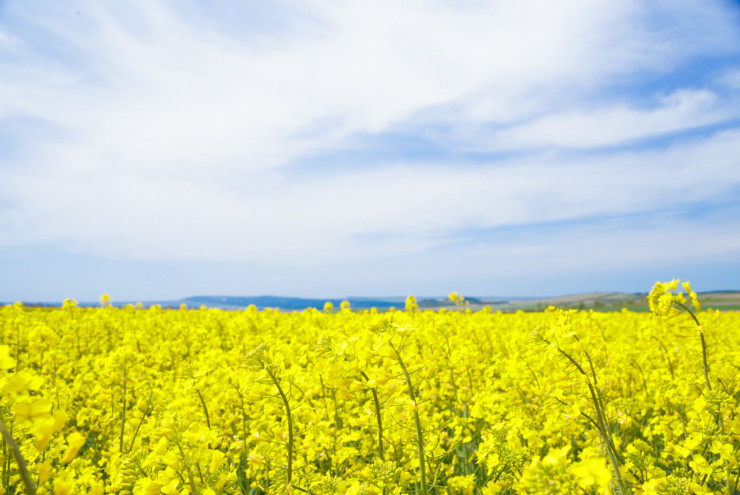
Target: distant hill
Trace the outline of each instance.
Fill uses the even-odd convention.
[[[258,296],[212,296],[200,295],[175,300],[145,301],[141,304],[147,307],[157,304],[165,308],[177,308],[184,304],[191,308],[207,307],[229,310],[243,309],[253,304],[259,309],[270,308],[278,308],[288,311],[297,311],[309,308],[323,309],[325,302],[330,301],[337,310],[343,300],[347,300],[354,310],[374,308],[385,312],[391,307],[404,308],[405,297],[349,297],[344,299],[302,298],[266,295]],[[487,306],[496,311],[512,312],[518,310],[533,311],[542,310],[550,306],[565,308],[590,309],[609,311],[619,310],[625,307],[634,311],[648,311],[646,293],[594,292],[553,297],[537,298],[511,297],[507,298],[481,297],[466,297],[471,310],[479,310]],[[710,308],[724,310],[740,310],[740,291],[712,291],[698,294],[704,308]],[[419,298],[418,303],[421,309],[455,308],[454,304],[446,297],[433,297],[431,298]],[[58,307],[62,303],[32,302],[23,301],[24,305]],[[82,302],[80,306],[97,307],[99,302]],[[116,306],[136,303],[132,301],[113,301]]]
[[[494,300],[483,298],[475,304],[471,298],[470,307],[475,310],[488,305],[494,310],[508,311],[525,310],[542,310],[550,306],[588,310],[589,309],[608,311],[620,310],[624,308],[634,311],[648,311],[647,293],[594,292],[533,299],[515,298]],[[740,291],[712,291],[699,293],[699,299],[704,309],[740,310]]]
[[[190,307],[198,307],[202,305],[212,308],[234,309],[243,308],[253,304],[260,309],[268,307],[289,310],[300,310],[308,308],[323,309],[325,303],[330,302],[338,309],[342,301],[347,300],[353,309],[368,309],[374,307],[386,310],[392,306],[399,306],[398,302],[369,298],[325,299],[315,299],[288,297],[266,295],[264,296],[240,297],[230,296],[198,296],[188,297],[178,301],[184,303]],[[400,306],[403,307],[403,301]]]

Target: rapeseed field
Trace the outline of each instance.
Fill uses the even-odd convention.
[[[648,297],[652,313],[599,313],[550,308],[543,312],[510,314],[468,310],[464,298],[452,293],[457,310],[421,311],[411,296],[403,310],[355,312],[347,305],[290,313],[249,307],[242,311],[113,307],[105,295],[99,308],[82,308],[69,299],[60,309],[26,308],[19,304],[0,308],[0,412],[3,441],[0,456],[0,487],[4,493],[71,494],[431,494],[737,494],[740,440],[740,314],[705,311],[689,285],[674,281],[656,284]]]

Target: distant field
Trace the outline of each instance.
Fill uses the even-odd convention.
[[[538,300],[533,303],[529,301],[515,301],[509,304],[527,308],[543,309],[550,305],[563,308],[610,310],[626,308],[632,311],[649,311],[647,300],[647,294],[643,293],[632,294],[626,293],[586,293]],[[705,308],[711,308],[723,310],[735,310],[740,308],[740,292],[708,292],[699,294]]]
[[[488,306],[494,311],[513,312],[520,310],[531,311],[541,311],[550,306],[562,308],[589,309],[608,311],[620,310],[624,308],[639,312],[648,311],[646,293],[618,293],[586,293],[544,298],[502,298],[470,297],[465,299],[472,310],[480,310]],[[149,301],[142,302],[144,307],[158,305],[164,308],[178,308],[184,304],[189,308],[205,307],[232,310],[240,310],[254,304],[258,309],[273,308],[289,311],[300,311],[308,308],[323,309],[325,303],[329,302],[335,307],[339,307],[344,299],[327,299],[317,298],[311,299],[291,297],[267,296],[244,297],[238,296],[196,296],[173,300]],[[403,308],[405,297],[350,298],[346,298],[353,310],[359,310],[375,308],[380,311],[387,311],[391,308]],[[740,310],[740,292],[735,291],[702,293],[701,297],[706,307],[724,310]],[[418,303],[421,309],[455,308],[455,304],[446,297],[421,299]],[[25,302],[25,306],[61,306],[61,303],[34,303]],[[134,300],[114,303],[119,307],[136,303]],[[81,306],[98,306],[97,302],[80,303]]]

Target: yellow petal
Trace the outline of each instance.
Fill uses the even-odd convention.
[[[10,350],[8,345],[0,345],[0,369],[13,369],[16,365],[16,360],[10,357]]]
[[[47,417],[45,418],[40,418],[34,421],[33,426],[31,430],[34,436],[33,441],[36,448],[40,451],[46,449],[54,432],[54,421],[53,417]]]

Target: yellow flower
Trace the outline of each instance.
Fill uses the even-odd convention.
[[[228,478],[226,474],[221,474],[218,480],[214,486],[215,490],[221,490],[225,485],[228,480]]]
[[[135,495],[159,495],[162,489],[162,485],[156,481],[148,477],[137,480],[137,485],[134,491]]]
[[[54,433],[57,433],[62,430],[62,429],[69,419],[69,414],[63,410],[57,409],[53,411],[54,425]]]
[[[409,296],[408,296],[405,302],[405,310],[408,312],[413,312],[418,310],[419,306],[415,297],[415,296],[411,295]]]
[[[76,431],[67,436],[67,440],[68,446],[66,450],[62,459],[62,462],[67,463],[71,462],[77,454],[80,449],[86,442],[87,438],[78,432]]]
[[[158,495],[160,491],[166,495],[176,495],[180,492],[177,489],[180,483],[178,479],[172,478],[167,484],[163,485],[158,484],[159,488],[157,489],[152,485],[152,490],[158,490],[156,491],[152,491],[150,495]]]
[[[10,349],[8,345],[0,345],[0,368],[5,370],[14,368],[16,365],[16,360],[10,356]]]
[[[45,399],[37,399],[32,402],[27,402],[15,404],[13,411],[17,421],[23,421],[27,420],[34,421],[36,418],[43,417],[50,415],[52,404],[51,400]]]
[[[211,454],[211,461],[210,459],[209,471],[214,474],[220,466],[224,463],[225,459],[225,454],[222,452],[217,450],[213,450]]]
[[[49,473],[51,469],[51,461],[46,461],[38,464],[37,466],[39,481],[39,483],[45,483],[49,478]]]
[[[55,421],[52,416],[47,416],[49,417],[40,418],[34,421],[31,430],[34,437],[33,440],[34,446],[40,451],[45,450],[50,442],[52,434],[54,433]]]
[[[610,484],[612,477],[611,473],[606,464],[606,460],[602,458],[592,458],[571,465],[570,470],[576,476],[578,485],[584,489],[588,489],[594,486],[598,487],[600,493],[607,495],[611,493]]]
[[[21,393],[27,390],[32,390],[34,391],[39,390],[43,382],[43,378],[27,370],[21,370],[12,377],[11,377],[3,388],[4,393]]]
[[[91,481],[89,482],[89,486],[88,495],[103,495],[104,493],[104,488],[102,484],[96,481]]]
[[[705,457],[699,454],[695,454],[689,463],[690,467],[696,472],[700,475],[704,475],[708,476],[712,474],[713,469]]]
[[[69,495],[73,487],[73,483],[63,478],[55,478],[53,485],[53,491],[54,495]]]

